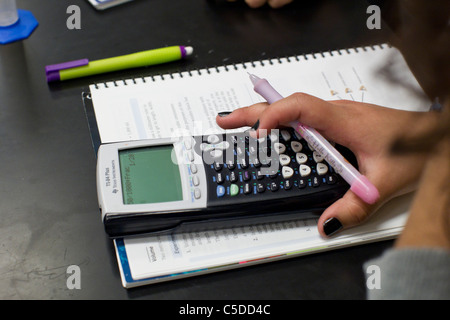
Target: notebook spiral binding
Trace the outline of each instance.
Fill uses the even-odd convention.
[[[210,74],[214,73],[227,72],[231,69],[233,69],[237,71],[241,69],[245,70],[249,68],[255,68],[259,62],[262,67],[267,63],[271,65],[277,64],[290,63],[294,60],[298,62],[302,60],[317,59],[326,58],[328,55],[332,57],[338,55],[357,53],[361,51],[380,50],[393,47],[387,43],[368,46],[365,46],[333,50],[300,55],[281,57],[277,57],[269,59],[251,61],[225,65],[207,67],[200,69],[193,69],[163,74],[152,75],[140,77],[124,79],[118,79],[108,82],[96,83],[92,85],[97,89],[100,89],[114,87],[125,86],[138,83],[138,81],[145,83],[149,82],[164,81],[168,79],[173,79],[177,76],[181,78],[186,77],[184,76],[192,77],[196,75],[201,76],[205,73]]]

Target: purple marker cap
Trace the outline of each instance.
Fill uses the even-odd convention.
[[[47,78],[47,82],[49,82],[60,81],[60,75],[59,71],[61,70],[73,68],[88,65],[90,60],[86,59],[81,59],[79,60],[71,61],[58,64],[50,65],[46,66],[45,69]]]
[[[183,59],[187,56],[187,54],[185,46],[180,46],[181,56]]]

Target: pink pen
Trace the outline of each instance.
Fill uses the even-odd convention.
[[[350,189],[365,202],[371,204],[375,203],[379,197],[379,193],[375,186],[364,176],[359,173],[321,134],[314,129],[302,124],[297,121],[294,121],[289,124],[330,164],[337,173],[341,175],[346,182],[351,186]],[[261,79],[254,75],[249,74],[251,80],[254,86],[254,91],[261,95],[269,104],[271,104],[283,98],[269,83],[266,79]]]

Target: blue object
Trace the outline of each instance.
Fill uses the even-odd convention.
[[[216,189],[217,195],[217,197],[221,197],[225,195],[225,188],[223,186],[219,185],[218,187],[217,185],[217,191]]]
[[[9,26],[4,27],[0,27],[0,44],[6,44],[28,38],[38,25],[38,22],[30,11],[23,10],[19,9],[18,12],[18,16],[19,18],[17,22]]]

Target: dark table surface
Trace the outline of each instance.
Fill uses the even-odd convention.
[[[335,299],[364,299],[366,289],[362,264],[391,246],[392,240],[305,256],[271,263],[126,290],[122,286],[112,242],[104,232],[98,209],[95,178],[96,160],[80,94],[92,83],[113,79],[173,72],[247,61],[309,53],[386,42],[390,30],[383,24],[381,30],[369,30],[366,26],[368,2],[362,1],[298,1],[280,10],[272,10],[268,7],[256,10],[248,8],[243,2],[168,0],[139,0],[102,12],[95,11],[87,1],[75,1],[81,10],[81,30],[69,30],[65,24],[70,15],[65,12],[74,1],[67,0],[17,1],[18,7],[31,11],[40,24],[29,39],[0,47],[0,299]],[[49,86],[46,82],[44,70],[45,65],[84,58],[99,59],[169,45],[191,45],[196,51],[191,59],[166,65],[101,75]],[[79,265],[81,273],[81,290],[69,290],[66,285],[67,269],[71,265]]]

